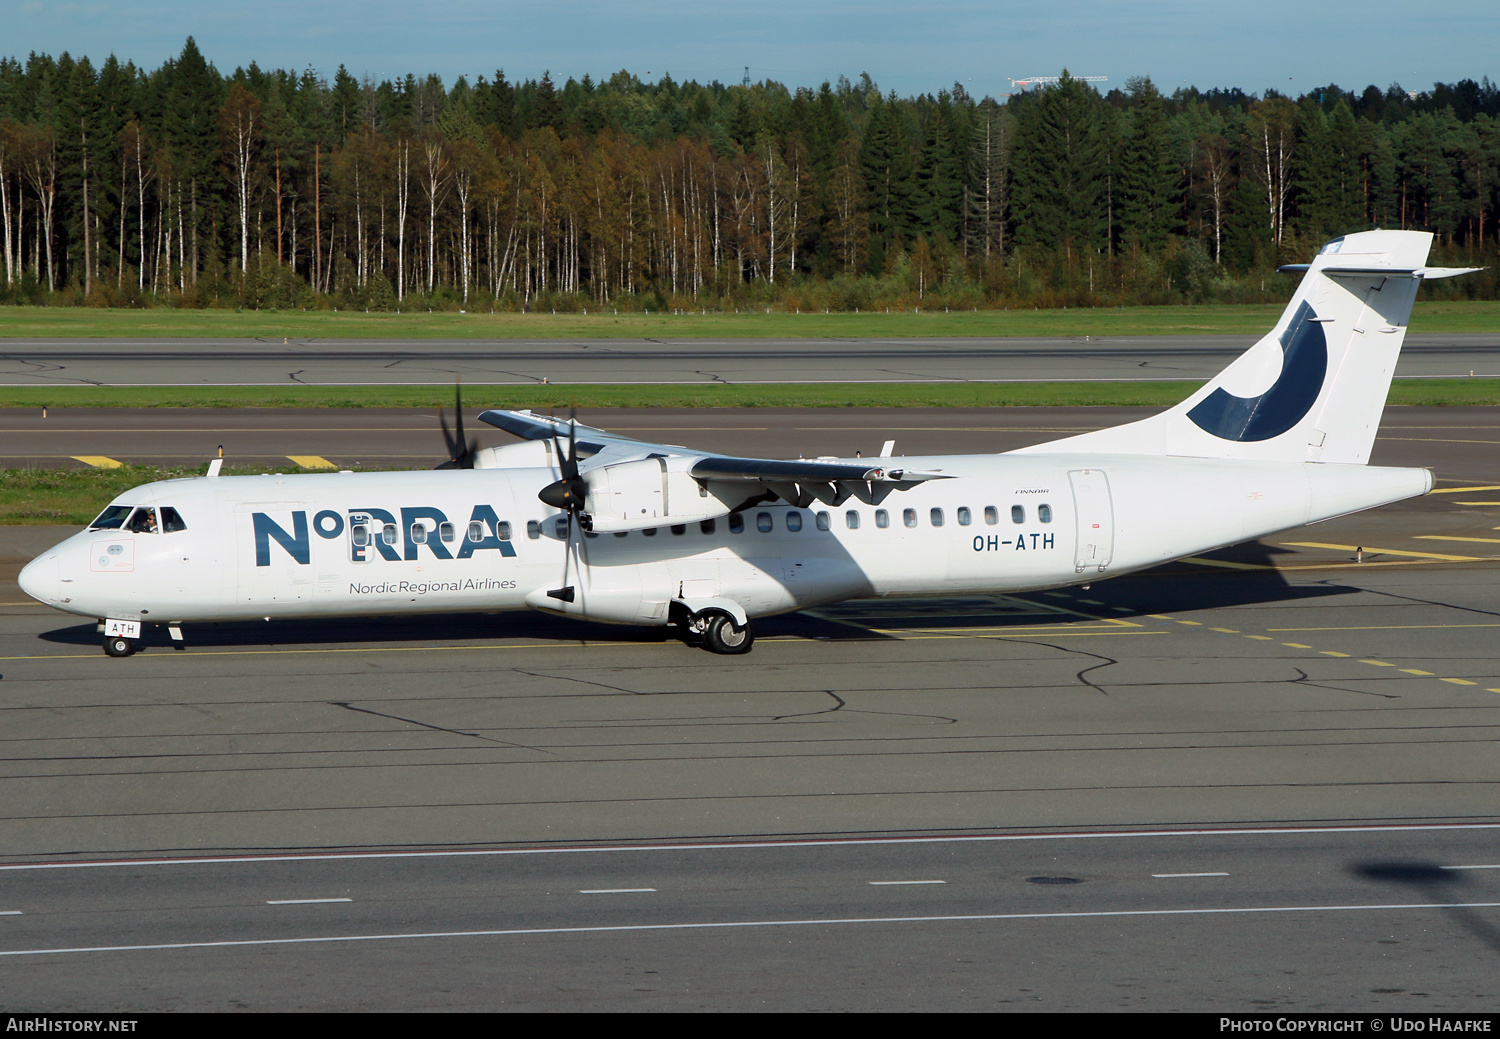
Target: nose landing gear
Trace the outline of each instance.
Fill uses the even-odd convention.
[[[106,654],[112,657],[124,657],[134,654],[138,648],[137,640],[122,636],[107,636],[103,642],[103,647]]]

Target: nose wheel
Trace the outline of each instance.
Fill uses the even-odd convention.
[[[112,657],[126,657],[135,653],[138,647],[137,640],[122,636],[111,636],[104,639],[103,646],[105,653]]]

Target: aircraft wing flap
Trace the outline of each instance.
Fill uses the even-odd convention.
[[[791,461],[720,456],[706,456],[695,462],[688,471],[696,479],[740,479],[750,481],[832,482],[837,481],[885,482],[918,482],[946,477],[938,473],[921,473],[854,463],[797,460]]]

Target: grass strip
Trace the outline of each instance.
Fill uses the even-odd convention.
[[[1129,405],[1165,404],[1183,398],[1202,384],[1197,381],[1125,383],[898,383],[582,385],[463,386],[465,409],[497,407],[540,410],[575,405],[588,408],[835,407],[943,407]],[[453,405],[453,387],[425,386],[326,387],[290,385],[270,387],[91,387],[83,386],[0,388],[0,407],[49,408],[81,407],[308,408],[433,408]]]
[[[41,469],[37,468],[0,470],[0,525],[49,524],[83,525],[95,518],[109,501],[130,488],[155,481],[205,475],[207,467],[206,463],[193,467],[165,467],[126,465],[112,469],[86,468]],[[265,466],[224,466],[223,475],[259,475],[271,470]]]
[[[1168,406],[1184,399],[1204,384],[1198,380],[1152,382],[896,383],[587,385],[464,386],[465,409],[501,408],[542,410],[564,408],[687,408],[1007,407]],[[436,408],[454,403],[451,388],[431,386],[326,387],[290,385],[271,387],[109,387],[63,386],[0,388],[0,407],[19,408]],[[1388,400],[1393,405],[1500,405],[1500,378],[1394,380]]]
[[[427,339],[800,338],[1101,337],[1198,334],[1263,334],[1283,311],[1281,304],[1253,304],[944,312],[793,313],[760,311],[737,313],[685,311],[676,314],[427,312],[398,314],[329,311],[122,309],[0,306],[0,338],[218,338],[279,340],[336,339]],[[1418,302],[1410,325],[1422,333],[1494,332],[1500,328],[1500,302],[1488,301]]]
[[[1181,400],[1202,384],[1195,382],[1118,384],[1036,383],[1029,384],[835,385],[750,387],[521,387],[531,391],[562,391],[560,397],[518,400],[511,396],[489,398],[473,391],[466,405],[544,408],[576,402],[581,407],[727,407],[1070,406],[1111,405],[1166,406]],[[109,501],[129,488],[154,481],[204,475],[208,464],[187,467],[123,466],[116,468],[0,469],[0,524],[85,524]],[[444,390],[399,387],[328,391],[313,387],[291,387],[291,396],[248,388],[231,392],[206,388],[125,391],[66,387],[81,394],[103,395],[103,399],[51,400],[51,406],[332,407],[434,407],[451,402]],[[1391,405],[1500,405],[1500,379],[1400,380],[1392,386]],[[254,475],[274,470],[261,466],[224,466],[223,475]],[[9,406],[35,406],[5,399]]]

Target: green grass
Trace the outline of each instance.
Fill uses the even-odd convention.
[[[578,387],[577,404],[586,407],[712,407],[1067,406],[1166,406],[1182,400],[1202,384],[1195,381],[1121,384],[1037,383],[1026,384],[842,385],[739,387]],[[164,468],[128,465],[113,469],[0,469],[0,524],[85,524],[109,501],[128,488],[155,481],[204,474],[206,464],[194,467]],[[131,400],[113,399],[119,391],[89,391],[108,395],[109,404],[81,400],[74,406],[307,406],[342,407],[426,407],[448,402],[444,392],[412,388],[322,391],[311,387],[297,387],[292,399],[255,397],[255,390],[130,390]],[[1487,379],[1401,380],[1393,384],[1389,402],[1398,405],[1500,405],[1500,380]],[[485,399],[477,393],[467,405],[547,407],[547,401],[506,398]],[[225,476],[266,473],[267,467],[224,467]],[[569,387],[534,387],[538,390],[568,391]],[[642,391],[652,389],[662,394],[654,400]],[[553,403],[566,407],[567,393]],[[171,394],[182,397],[163,404]]]
[[[114,310],[88,308],[0,307],[0,338],[116,337],[314,339],[452,339],[687,338],[1056,337],[1255,333],[1269,329],[1282,309],[1279,304],[1042,310],[983,310],[976,312],[819,313],[549,314],[427,312],[416,314],[304,311],[174,310],[170,309]],[[1482,332],[1500,330],[1500,302],[1418,302],[1411,326],[1425,333]]]
[[[931,383],[911,384],[873,383],[729,385],[531,385],[512,387],[473,386],[464,388],[465,411],[499,408],[538,410],[580,408],[870,407],[1165,406],[1184,399],[1203,383],[1195,381],[1128,382]],[[435,408],[453,404],[452,391],[444,387],[64,387],[0,388],[0,408],[167,407],[218,408]],[[1389,398],[1390,403],[1433,405],[1500,405],[1500,378],[1395,380]]]
[[[1159,404],[1181,399],[1202,384],[1197,381],[1123,383],[920,383],[627,385],[623,386],[580,385],[464,386],[463,401],[467,412],[491,408],[567,409],[571,405],[587,408],[804,407],[971,407]],[[445,387],[92,387],[88,386],[0,388],[0,407],[49,408],[85,407],[362,408],[452,408],[453,389]]]
[[[83,525],[92,520],[110,500],[127,489],[154,481],[205,475],[207,463],[194,467],[164,468],[128,465],[112,469],[81,468],[75,469],[22,469],[0,470],[0,525],[39,524]],[[236,467],[224,466],[223,475],[254,475],[266,472],[266,467]]]

